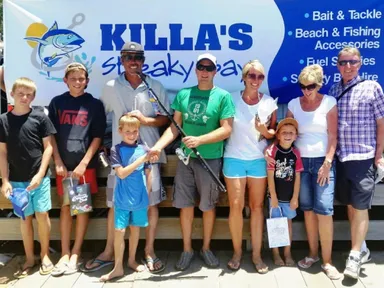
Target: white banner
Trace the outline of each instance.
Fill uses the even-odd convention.
[[[257,59],[264,65],[266,76],[261,91],[279,99],[282,104],[302,94],[298,84],[298,75],[304,66],[316,63],[324,67],[323,93],[327,93],[330,86],[341,79],[337,66],[337,54],[344,46],[356,46],[363,55],[360,73],[362,78],[380,81],[383,74],[384,48],[381,32],[384,27],[384,2],[380,0],[351,1],[347,0],[323,0],[320,8],[317,2],[305,0],[239,0],[235,1],[211,0],[184,1],[180,0],[149,0],[143,1],[121,0],[4,0],[5,56],[5,78],[8,91],[16,78],[23,76],[29,77],[37,83],[38,89],[35,105],[47,105],[51,98],[67,90],[62,80],[65,66],[72,61],[81,62],[89,68],[91,80],[87,90],[98,98],[104,84],[124,71],[118,58],[124,42],[133,41],[143,44],[146,57],[144,72],[161,81],[170,93],[171,97],[181,88],[196,85],[195,66],[197,56],[208,51],[217,57],[219,66],[215,80],[215,84],[231,92],[241,89],[241,67],[250,60]]]
[[[131,41],[141,42],[144,46],[146,59],[144,72],[159,79],[172,95],[179,89],[196,84],[195,69],[196,59],[199,54],[209,51],[217,57],[220,69],[215,80],[215,84],[229,91],[239,90],[242,86],[241,79],[241,69],[244,63],[252,59],[259,58],[265,66],[269,67],[281,44],[284,32],[281,14],[273,0],[238,0],[235,5],[218,0],[213,1],[197,0],[190,2],[175,0],[156,0],[138,1],[116,0],[105,1],[83,0],[52,0],[46,1],[4,0],[5,18],[5,65],[6,85],[9,91],[14,80],[24,75],[37,82],[38,90],[34,105],[47,105],[52,97],[65,91],[66,87],[62,80],[65,66],[72,61],[82,62],[90,70],[90,83],[87,91],[98,98],[105,83],[123,71],[119,61],[119,52],[124,42]],[[254,45],[254,35],[264,45]],[[264,87],[266,93],[269,87]],[[269,37],[273,32],[274,37]]]

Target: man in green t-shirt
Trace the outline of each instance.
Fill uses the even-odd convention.
[[[194,255],[192,247],[192,226],[194,215],[194,208],[196,200],[200,199],[199,209],[203,212],[204,233],[203,238],[203,246],[199,254],[209,268],[219,267],[219,261],[209,248],[215,219],[215,206],[219,197],[219,191],[217,185],[204,168],[190,148],[196,148],[203,158],[205,158],[215,174],[219,175],[222,167],[223,141],[230,136],[235,109],[230,93],[213,85],[213,79],[217,71],[216,57],[207,53],[198,57],[195,71],[199,85],[183,89],[179,91],[172,105],[174,112],[174,119],[183,129],[188,136],[183,138],[181,147],[191,158],[188,165],[184,165],[182,161],[178,162],[174,185],[174,192],[173,207],[181,209],[180,216],[184,248],[179,260],[176,265],[177,270],[186,270],[190,265]],[[172,124],[150,151],[152,155],[159,155],[160,151],[175,139],[179,133],[176,127]]]

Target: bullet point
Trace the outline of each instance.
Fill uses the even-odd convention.
[[[292,34],[292,31],[288,31],[288,35],[291,36],[292,36],[293,32]]]
[[[300,64],[304,64],[304,60],[302,58],[299,62]]]
[[[285,82],[288,80],[287,77],[283,77],[282,81],[283,80]]]
[[[310,14],[309,16],[309,13],[305,13],[304,16],[305,18],[309,18]]]

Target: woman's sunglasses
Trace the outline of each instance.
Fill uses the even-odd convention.
[[[196,66],[197,70],[202,71],[206,70],[207,72],[211,72],[215,70],[216,70],[216,66],[214,65],[210,65],[206,66],[206,65],[199,64]]]
[[[301,83],[299,83],[301,89],[304,90],[313,91],[316,87],[317,89],[317,84],[315,83],[309,85],[305,85]]]
[[[260,74],[258,75],[253,73],[249,73],[248,75],[247,73],[247,78],[253,80],[264,80],[265,78],[266,77],[262,74]]]

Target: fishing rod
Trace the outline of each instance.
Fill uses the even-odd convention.
[[[148,82],[147,82],[144,74],[140,72],[136,72],[143,82],[152,96],[167,115],[167,116],[174,125],[178,131],[182,136],[182,137],[186,137],[187,136],[183,129],[182,129],[174,119],[173,117],[165,107],[151,87],[149,86]],[[211,168],[207,162],[201,155],[196,148],[190,148],[194,153],[197,157],[201,163],[204,169],[208,172],[219,188],[222,192],[226,192],[226,189],[222,182],[219,179],[217,175],[213,172]],[[187,164],[184,162],[183,160],[184,164]]]

